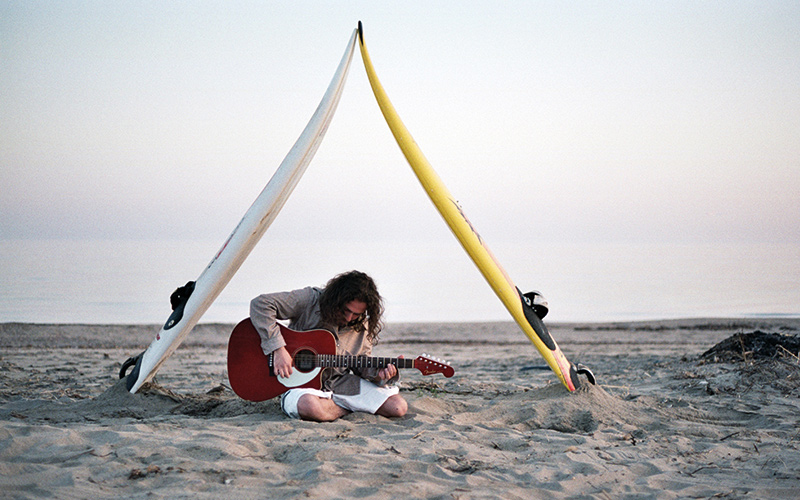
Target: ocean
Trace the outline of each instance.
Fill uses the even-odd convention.
[[[599,322],[718,317],[800,316],[800,246],[791,244],[755,244],[733,243],[676,244],[635,243],[603,244],[528,244],[508,242],[491,245],[494,253],[521,291],[540,290],[550,303],[549,322]],[[0,240],[0,322],[115,324],[161,324],[170,314],[169,295],[177,287],[199,276],[222,242],[187,240]],[[261,293],[324,284],[333,274],[358,268],[374,276],[385,299],[387,322],[473,322],[510,320],[510,316],[456,242],[273,242],[264,238],[200,322],[236,322],[248,315],[249,299]]]

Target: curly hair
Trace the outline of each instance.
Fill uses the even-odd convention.
[[[320,297],[320,308],[323,321],[335,325],[339,319],[346,304],[354,300],[360,301],[366,304],[366,309],[364,313],[349,324],[359,332],[367,331],[367,337],[374,345],[377,341],[378,336],[383,327],[382,317],[384,310],[383,300],[378,292],[376,284],[371,277],[361,271],[349,271],[336,276],[327,283]]]

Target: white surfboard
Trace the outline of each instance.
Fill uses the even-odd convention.
[[[356,35],[355,29],[345,52],[329,86],[318,107],[300,136],[275,173],[223,245],[196,281],[188,299],[182,299],[146,351],[126,362],[120,374],[121,378],[126,376],[126,388],[134,394],[143,384],[151,379],[163,363],[181,343],[231,279],[282,208],[316,152],[331,121],[342,92],[354,50]],[[130,374],[125,375],[125,370],[134,363],[134,367]]]

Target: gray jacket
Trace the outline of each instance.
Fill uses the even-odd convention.
[[[358,332],[353,327],[347,326],[340,328],[336,325],[322,323],[319,301],[322,290],[315,287],[308,287],[298,290],[260,295],[252,300],[250,306],[250,318],[261,338],[261,346],[264,353],[268,354],[286,345],[277,323],[278,320],[289,320],[289,328],[299,331],[322,329],[330,331],[337,340],[337,355],[358,355],[371,356],[372,344],[367,338],[367,332]],[[360,393],[360,377],[380,385],[397,382],[399,375],[388,381],[384,382],[377,377],[378,368],[351,369],[343,368],[325,368],[322,374],[323,389],[344,395],[354,395]]]

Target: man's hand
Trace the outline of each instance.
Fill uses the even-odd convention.
[[[274,371],[276,375],[283,377],[289,377],[292,373],[293,369],[292,368],[293,361],[286,348],[282,347],[273,351]]]
[[[390,364],[385,368],[381,369],[378,373],[378,378],[384,381],[388,380],[396,376],[398,372],[396,365]],[[404,356],[399,356],[400,359]]]

